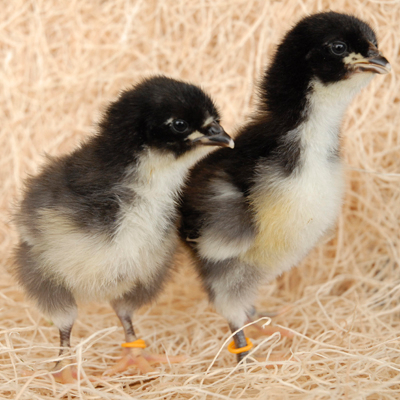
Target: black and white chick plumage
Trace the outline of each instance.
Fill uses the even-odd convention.
[[[77,315],[77,301],[102,300],[109,301],[124,326],[127,343],[136,340],[130,317],[136,309],[155,298],[168,276],[178,236],[176,221],[178,214],[177,203],[190,167],[210,152],[213,145],[233,147],[233,142],[220,125],[220,116],[212,100],[199,88],[190,84],[160,76],[145,80],[131,89],[122,92],[117,100],[109,105],[99,125],[99,132],[70,154],[49,160],[38,175],[27,179],[24,197],[15,215],[16,224],[20,235],[20,242],[16,249],[15,275],[29,296],[60,330],[62,353],[70,344],[70,332]]]
[[[379,52],[375,34],[367,24],[352,16],[331,12],[310,15],[303,19],[288,32],[278,47],[271,64],[265,73],[259,87],[259,100],[257,109],[250,121],[240,129],[235,139],[235,150],[220,149],[203,160],[193,169],[181,208],[182,219],[180,234],[194,254],[198,271],[208,295],[219,313],[227,319],[232,331],[240,329],[252,312],[258,286],[260,282],[272,279],[293,267],[312,249],[323,234],[333,227],[341,207],[344,189],[343,169],[340,154],[340,126],[346,108],[356,93],[368,83],[375,73],[388,73],[391,65]],[[247,347],[244,335],[241,330],[234,338],[236,348]],[[239,361],[248,353],[238,355]]]

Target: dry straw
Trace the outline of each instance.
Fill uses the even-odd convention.
[[[321,0],[210,0],[110,1],[2,0],[0,20],[0,187],[0,261],[2,266],[0,288],[0,399],[323,399],[400,399],[400,281],[399,260],[400,182],[399,91],[400,1],[337,0],[334,4]],[[119,357],[123,332],[108,304],[93,304],[82,307],[72,335],[73,356],[83,377],[73,386],[56,384],[47,374],[58,354],[58,332],[25,298],[6,270],[11,266],[10,254],[17,237],[9,219],[13,202],[19,198],[23,178],[37,170],[45,152],[54,155],[69,151],[91,132],[100,110],[124,88],[150,74],[161,73],[199,83],[213,95],[224,116],[224,126],[230,132],[249,115],[253,100],[254,86],[282,34],[303,15],[329,9],[357,14],[376,29],[382,50],[394,67],[391,75],[377,77],[354,101],[347,114],[343,127],[343,152],[347,165],[347,196],[336,230],[308,256],[302,265],[261,289],[258,308],[272,310],[291,305],[291,310],[271,321],[293,331],[294,339],[282,339],[277,336],[255,338],[255,354],[265,356],[266,362],[254,362],[245,369],[236,366],[234,358],[223,346],[229,335],[225,321],[211,309],[185,256],[181,256],[174,279],[155,305],[140,310],[135,319],[137,330],[153,352],[188,355],[187,362],[157,367],[157,372],[143,377],[135,371],[97,382],[88,382],[87,376],[99,376]],[[286,361],[273,361],[281,354],[288,356]],[[30,369],[34,375],[23,376]]]

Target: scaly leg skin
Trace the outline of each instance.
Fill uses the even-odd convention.
[[[70,365],[69,361],[64,359],[57,362],[53,369],[51,373],[56,381],[56,382],[64,384],[75,383],[77,376],[77,371],[75,366]],[[59,329],[60,337],[60,350],[59,355],[60,357],[65,353],[70,351],[70,336],[72,328],[72,324],[65,327]],[[24,371],[24,375],[31,375],[34,373],[31,371]]]
[[[77,371],[75,367],[70,365],[68,361],[64,360],[59,360],[56,364],[53,370],[52,374],[57,382],[65,384],[68,383],[74,383],[77,378]],[[62,356],[65,352],[70,350],[70,338],[72,327],[72,323],[66,327],[59,328],[60,340],[60,349],[59,356]]]
[[[233,339],[235,344],[235,348],[238,349],[247,346],[246,338],[243,329],[239,331],[233,336]],[[249,351],[246,351],[241,353],[237,354],[237,361],[238,363],[244,359],[249,353]],[[231,331],[234,332],[239,329],[232,325],[230,325]]]
[[[170,356],[154,354],[149,353],[140,348],[124,348],[123,353],[123,357],[111,368],[106,371],[103,375],[112,375],[126,371],[132,366],[134,366],[143,374],[156,371],[150,366],[155,363],[177,363],[182,362],[187,358],[183,356]],[[133,310],[129,303],[123,299],[114,300],[111,304],[122,324],[125,334],[125,341],[129,343],[137,340],[133,327],[131,317]]]

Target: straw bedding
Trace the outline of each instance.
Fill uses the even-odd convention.
[[[303,0],[266,1],[258,0],[214,0],[192,1],[177,0],[97,1],[14,0],[1,2],[0,28],[0,191],[0,399],[340,399],[400,399],[400,281],[399,260],[400,180],[399,93],[400,1],[339,0],[334,2]],[[347,164],[347,197],[336,228],[298,267],[262,288],[257,305],[260,309],[279,310],[289,305],[287,312],[273,319],[271,323],[292,330],[294,338],[255,337],[255,355],[265,358],[244,368],[236,366],[235,359],[224,347],[229,335],[226,323],[209,305],[185,253],[178,254],[173,280],[156,303],[141,310],[135,318],[136,330],[154,352],[188,356],[182,364],[157,366],[157,372],[141,377],[136,370],[104,380],[100,375],[119,357],[123,331],[108,304],[90,304],[82,307],[72,335],[73,357],[83,376],[75,385],[58,385],[48,373],[58,355],[58,332],[25,298],[8,271],[12,265],[11,250],[17,239],[11,220],[12,205],[20,197],[23,178],[37,171],[45,153],[56,155],[69,151],[93,131],[100,110],[123,89],[151,74],[161,73],[198,83],[212,95],[222,111],[224,126],[229,133],[249,115],[254,99],[254,86],[281,36],[303,15],[329,9],[355,14],[369,22],[377,31],[381,49],[393,66],[391,75],[377,77],[354,101],[343,124],[343,154]],[[98,381],[90,382],[86,377],[95,377]]]

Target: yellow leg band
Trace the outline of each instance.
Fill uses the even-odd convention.
[[[145,349],[146,347],[145,341],[142,339],[138,339],[138,340],[131,342],[122,343],[121,346],[125,348],[140,348]]]
[[[234,354],[239,354],[248,351],[253,347],[253,343],[251,342],[249,338],[246,337],[247,346],[239,348],[235,348],[235,344],[233,340],[228,346],[228,351]]]

